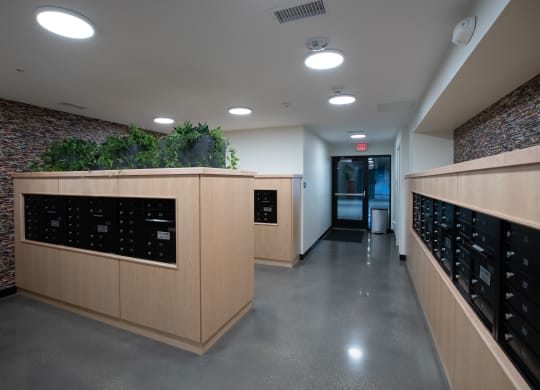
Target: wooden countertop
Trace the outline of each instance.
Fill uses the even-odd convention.
[[[300,174],[258,174],[254,176],[257,179],[265,179],[284,178],[301,178],[304,176]]]
[[[412,178],[434,176],[473,171],[493,169],[515,166],[518,166],[536,164],[540,164],[540,145],[522,149],[503,153],[496,155],[446,166],[427,171],[412,173],[405,176],[407,178]]]
[[[197,167],[191,168],[163,168],[141,169],[102,170],[84,171],[48,172],[12,172],[11,175],[14,178],[39,178],[62,177],[107,177],[146,176],[169,176],[192,175],[215,176],[240,176],[255,177],[255,172],[219,168]]]

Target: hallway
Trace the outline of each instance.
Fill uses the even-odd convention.
[[[299,266],[292,270],[257,265],[255,275],[255,297],[252,310],[205,355],[200,357],[19,296],[13,296],[0,300],[0,378],[6,389],[314,389],[448,389],[425,322],[404,265],[399,260],[392,235],[372,235],[364,232],[363,243],[321,241]]]

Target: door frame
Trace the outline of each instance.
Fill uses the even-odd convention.
[[[388,154],[383,155],[341,156],[332,156],[331,161],[331,194],[330,199],[332,207],[332,228],[367,229],[368,225],[369,199],[368,166],[368,158],[387,157],[390,159],[389,170],[389,185],[388,226],[391,227],[392,191],[392,155]],[[365,193],[363,205],[363,214],[364,218],[361,222],[351,221],[344,221],[338,222],[337,215],[337,202],[335,201],[335,197],[337,181],[336,172],[337,164],[341,159],[364,160],[363,169],[364,183]]]

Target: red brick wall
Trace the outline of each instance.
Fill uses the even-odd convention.
[[[23,171],[29,162],[36,159],[46,148],[50,143],[72,136],[102,142],[110,133],[127,134],[127,126],[63,112],[47,109],[16,102],[0,99],[0,290],[14,286],[15,282],[14,257],[13,212],[13,187],[10,172],[17,171]]]
[[[497,154],[508,151],[534,146],[540,144],[540,74],[539,74],[494,104],[454,130],[454,162],[460,162]]]

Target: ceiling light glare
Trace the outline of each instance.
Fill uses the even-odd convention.
[[[349,347],[347,353],[351,360],[360,360],[363,356],[363,352],[360,348],[356,347]]]
[[[174,123],[174,120],[170,118],[162,117],[157,117],[153,119],[154,122],[158,124],[170,124]]]
[[[342,94],[341,95],[337,95],[333,96],[329,99],[329,103],[333,105],[345,105],[354,103],[356,101],[356,97],[352,95]]]
[[[248,115],[252,113],[252,109],[251,109],[247,107],[233,107],[229,109],[228,112],[233,115],[242,116]]]
[[[317,70],[325,70],[334,68],[340,66],[344,61],[344,57],[341,51],[331,49],[327,49],[310,53],[305,57],[304,64],[309,68]]]
[[[350,137],[350,138],[355,139],[361,139],[366,138],[366,135],[364,134],[352,134]]]
[[[86,39],[92,37],[94,34],[94,28],[89,20],[82,15],[66,9],[53,7],[43,7],[36,10],[36,20],[42,27],[51,32],[66,37],[76,39]]]

